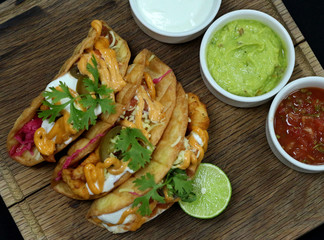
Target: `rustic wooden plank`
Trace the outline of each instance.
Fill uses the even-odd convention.
[[[59,195],[48,187],[32,195],[18,205],[13,206],[10,210],[25,239],[35,239],[35,235],[40,236],[45,235],[47,239],[122,239],[138,239],[159,237],[160,239],[177,238],[189,239],[206,238],[239,239],[243,238],[254,239],[279,239],[284,238],[293,239],[312,228],[319,220],[323,220],[324,208],[318,208],[318,204],[323,204],[323,200],[320,194],[314,199],[310,193],[317,191],[323,191],[321,184],[323,177],[306,174],[301,174],[284,166],[274,157],[266,146],[259,146],[256,153],[233,150],[237,155],[235,161],[229,159],[227,163],[214,156],[207,157],[206,161],[221,165],[227,170],[228,175],[232,181],[233,195],[231,202],[227,210],[217,218],[208,220],[195,219],[185,214],[177,204],[160,216],[147,224],[137,231],[120,235],[114,235],[101,228],[96,227],[87,221],[85,217],[91,203],[87,201],[78,201]],[[248,133],[248,137],[239,140],[241,148],[245,148],[249,143],[256,143],[251,138],[252,134]],[[296,183],[296,178],[303,178],[304,182],[300,184]],[[237,171],[243,164],[245,171]],[[261,152],[264,162],[258,159]],[[257,158],[261,164],[255,164]],[[290,213],[293,206],[294,214]],[[307,185],[306,189],[301,185]],[[245,141],[248,138],[252,140]]]
[[[25,201],[22,202],[15,205],[9,209],[12,216],[13,216],[16,223],[24,239],[39,239],[37,240],[47,239],[40,225],[34,215],[32,210],[31,209],[29,204]]]
[[[128,1],[89,1],[85,0],[57,1],[38,1],[37,8],[25,16],[8,20],[2,27],[0,34],[0,50],[1,68],[0,75],[2,90],[0,97],[0,192],[16,222],[25,239],[85,239],[130,238],[134,239],[151,238],[181,238],[185,239],[210,238],[237,239],[294,238],[317,226],[324,221],[324,203],[322,199],[323,185],[323,176],[316,174],[302,174],[294,171],[281,164],[272,153],[267,144],[264,126],[270,102],[257,108],[245,109],[234,108],[219,101],[209,92],[201,80],[198,55],[201,37],[188,43],[177,45],[160,43],[144,34],[138,27],[132,18]],[[233,195],[230,204],[224,213],[215,219],[207,220],[194,219],[184,214],[176,204],[169,210],[136,232],[119,235],[114,235],[87,222],[84,217],[91,202],[81,202],[69,199],[52,191],[48,185],[54,165],[45,163],[31,168],[22,166],[9,158],[5,146],[6,137],[14,121],[28,104],[47,84],[70,55],[75,47],[86,35],[91,21],[96,18],[103,19],[128,41],[133,57],[144,48],[148,48],[172,68],[185,90],[194,92],[206,103],[211,121],[209,132],[210,136],[209,148],[204,161],[216,164],[227,173],[232,183]],[[244,1],[227,0],[222,3],[218,17],[230,11],[240,9],[254,9],[263,11],[273,16],[287,27],[296,45],[296,64],[291,81],[304,76],[322,75],[324,71],[280,0]]]
[[[291,34],[291,35],[295,41],[295,43],[299,43],[304,40],[304,37],[293,19],[282,1],[280,0],[272,0],[273,5],[277,10],[281,17],[287,29]],[[271,0],[269,0],[270,1],[271,3]]]
[[[11,19],[12,19],[31,10],[33,8],[37,6],[41,0],[36,0],[22,1],[22,2],[18,4],[16,0],[6,0],[0,4],[0,24],[3,24]]]
[[[298,51],[301,51],[302,53],[305,57],[309,63],[310,65],[314,70],[315,75],[322,76],[324,76],[324,72],[323,68],[316,57],[314,53],[311,49],[308,43],[305,41],[298,45]]]

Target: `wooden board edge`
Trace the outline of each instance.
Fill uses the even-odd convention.
[[[24,239],[36,239],[40,240],[47,239],[47,238],[32,211],[29,205],[26,201],[23,201],[17,204],[8,209],[13,218],[21,234]]]
[[[322,66],[315,55],[308,43],[309,42],[305,41],[296,46],[296,49],[300,49],[300,50],[303,54],[313,69],[316,75],[324,77],[324,70]]]
[[[295,44],[297,44],[305,40],[305,38],[292,17],[282,1],[283,0],[269,0],[277,11],[281,17],[282,21],[285,23],[285,27],[286,27],[293,38]]]
[[[316,75],[320,76],[324,76],[324,71],[321,65],[309,45],[305,40],[305,38],[287,9],[282,1],[283,0],[270,0],[274,7],[278,12],[289,31],[295,41],[296,46],[296,50],[300,49],[313,69]]]
[[[0,187],[1,185],[0,193],[2,198],[6,205],[7,206],[9,206],[13,204],[23,200],[24,196],[24,195],[19,186],[13,174],[9,168],[1,155],[0,158],[0,176],[1,174],[0,181]]]

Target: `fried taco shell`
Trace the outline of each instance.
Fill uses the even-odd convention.
[[[186,131],[188,122],[188,105],[186,96],[180,84],[177,84],[177,92],[176,105],[168,125],[164,132],[162,137],[155,150],[153,153],[151,162],[143,169],[135,173],[132,177],[122,184],[112,192],[107,195],[106,196],[96,200],[92,205],[87,215],[88,220],[100,226],[103,226],[98,217],[116,212],[129,206],[134,201],[137,196],[145,194],[148,191],[141,191],[136,188],[133,182],[136,179],[149,173],[153,174],[156,183],[160,182],[165,176],[172,166],[181,149]],[[178,141],[179,142],[172,147],[170,146]]]
[[[114,233],[120,233],[137,230],[141,225],[157,216],[173,205],[174,202],[178,201],[177,197],[165,195],[165,203],[160,203],[154,200],[150,202],[150,208],[152,213],[148,216],[141,216],[137,211],[137,209],[132,207],[132,204],[137,197],[144,195],[147,191],[139,191],[134,185],[133,181],[148,173],[155,175],[155,182],[159,184],[171,168],[178,168],[187,170],[187,176],[193,176],[203,156],[203,151],[207,149],[208,135],[206,130],[209,124],[205,123],[199,131],[197,125],[201,126],[201,122],[206,122],[208,117],[205,105],[201,103],[196,95],[189,93],[186,98],[185,94],[180,85],[178,83],[177,94],[177,103],[173,115],[160,143],[158,145],[152,161],[146,168],[138,172],[134,176],[105,197],[98,199],[93,203],[87,215],[88,220],[99,226],[104,227]],[[189,134],[185,137],[188,120],[188,108],[189,110],[189,120],[194,116],[195,121],[190,120],[192,131],[188,125]],[[200,146],[199,150],[192,145],[192,136],[198,141]],[[186,152],[191,153],[193,156],[189,158],[189,165],[185,158]],[[196,108],[191,107],[196,106]]]
[[[90,56],[95,57],[98,62],[100,76],[100,80],[105,79],[106,81],[101,83],[114,88],[114,94],[121,90],[126,84],[122,77],[125,75],[130,57],[130,51],[126,41],[110,28],[104,21],[94,20],[92,23],[87,37],[77,46],[72,55],[63,65],[58,73],[50,84],[65,77],[70,78],[72,69],[77,67],[81,74],[91,76],[85,67],[87,63],[91,63]],[[38,148],[35,147],[34,136],[35,132],[41,127],[43,122],[37,115],[43,104],[44,98],[43,94],[41,94],[33,100],[28,108],[26,108],[16,121],[7,138],[7,147],[10,157],[23,165],[32,166],[43,161],[55,161],[54,155],[63,149],[82,134],[83,130],[77,131],[72,129],[69,133],[68,140],[59,142],[54,144],[54,149],[48,154],[41,154]],[[110,69],[104,67],[103,61],[110,62],[112,67]],[[111,79],[119,79],[118,82],[112,84]],[[81,61],[83,59],[83,69],[81,72]],[[103,60],[103,56],[109,56],[107,59]],[[103,51],[110,52],[103,55]],[[107,72],[112,75],[107,76]],[[110,76],[111,80],[107,78]]]
[[[99,146],[100,138],[111,133],[106,131],[114,126],[113,130],[118,126],[134,128],[139,129],[150,143],[154,146],[157,144],[170,120],[176,101],[176,79],[170,68],[166,65],[153,54],[147,50],[143,50],[135,57],[134,64],[129,67],[129,71],[133,72],[139,66],[143,67],[141,75],[138,70],[132,75],[128,74],[125,78],[129,81],[134,81],[136,77],[140,77],[140,85],[136,88],[136,93],[132,95],[128,92],[123,96],[129,103],[122,111],[116,124],[107,125],[99,129],[98,124],[92,127],[97,129],[93,135],[91,128],[87,133],[87,140],[81,139],[69,149],[68,155],[62,158],[55,169],[52,180],[52,186],[54,190],[71,198],[83,200],[100,198],[127,180],[138,169],[132,169],[128,168],[128,163],[125,163],[120,159],[114,155],[106,159],[101,159],[99,153],[103,144]],[[105,172],[104,181],[97,182],[102,178],[97,174],[103,167]],[[91,167],[97,170],[90,176],[86,172]],[[153,84],[153,77],[158,78],[163,77],[157,84]],[[78,155],[72,161],[71,159],[78,150]],[[108,173],[106,172],[114,169],[114,173]],[[89,144],[92,138],[96,140]],[[94,173],[98,176],[92,177]],[[100,136],[97,140],[95,136]],[[101,163],[105,162],[105,166]]]

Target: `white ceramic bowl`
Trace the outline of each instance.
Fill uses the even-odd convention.
[[[200,68],[202,77],[208,89],[220,100],[230,105],[238,107],[254,107],[262,104],[270,100],[280,89],[284,87],[290,78],[294,68],[295,60],[295,54],[293,42],[285,28],[274,18],[262,12],[254,10],[238,10],[226,14],[217,19],[207,30],[202,40],[200,50]],[[225,90],[217,84],[208,70],[206,56],[207,46],[215,32],[220,29],[226,24],[235,20],[242,20],[240,19],[256,20],[270,27],[281,39],[285,46],[287,58],[287,67],[282,79],[276,87],[270,91],[262,95],[253,97],[247,97],[235,95]]]
[[[324,172],[324,165],[312,165],[303,163],[296,160],[287,153],[281,146],[276,136],[274,128],[274,117],[277,109],[281,101],[285,98],[291,93],[299,89],[304,88],[315,87],[324,89],[324,77],[306,77],[291,82],[287,85],[277,94],[272,103],[267,117],[266,124],[266,136],[270,147],[273,152],[278,159],[283,163],[293,169],[302,172],[311,173]]]
[[[157,40],[162,42],[175,44],[187,42],[199,36],[203,33],[213,20],[218,12],[221,4],[221,0],[213,0],[213,5],[206,19],[200,24],[190,30],[178,32],[170,32],[159,29],[145,19],[142,14],[140,10],[138,5],[137,0],[129,0],[133,17],[138,26],[148,35],[153,38]],[[199,1],[203,2],[204,1],[198,0]]]

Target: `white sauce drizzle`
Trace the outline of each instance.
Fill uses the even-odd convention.
[[[69,72],[51,82],[46,86],[45,91],[51,91],[50,87],[58,87],[60,84],[60,82],[64,83],[71,89],[75,91],[76,91],[78,79],[74,78]],[[49,133],[53,127],[55,123],[56,122],[49,123],[49,119],[45,119],[42,123],[41,127],[45,129],[46,133]],[[102,111],[100,106],[97,106],[94,111],[96,116],[98,116]],[[69,98],[65,98],[60,101],[62,105],[63,104],[70,100]],[[68,112],[70,113],[70,107],[68,104],[64,109]],[[71,136],[69,139],[63,143],[68,144],[72,141],[72,137]],[[53,103],[51,98],[49,98],[45,99],[51,103]]]
[[[132,174],[135,172],[128,167],[120,174],[116,175],[108,173],[105,176],[105,180],[103,190],[103,192],[108,192],[114,188],[114,183],[116,182],[124,175],[128,172]],[[86,182],[86,186],[90,195],[94,195],[90,189],[87,183]],[[95,184],[98,189],[97,181]]]
[[[125,224],[126,224],[134,220],[135,220],[136,216],[134,214],[130,214],[127,216],[122,224],[115,226],[109,226],[105,223],[116,224],[117,224],[123,213],[127,210],[131,208],[131,205],[130,205],[117,211],[112,213],[99,215],[99,216],[96,217],[102,221],[102,225],[109,231],[113,232],[114,233],[122,233],[127,231],[129,231],[124,229]],[[157,206],[157,210],[156,213],[153,217],[149,218],[147,218],[146,222],[152,220],[162,213],[168,209],[162,208],[158,208]]]
[[[96,217],[105,223],[116,224],[118,223],[123,213],[130,208],[131,208],[131,205],[128,206],[117,211],[112,213],[107,214],[103,214]],[[130,215],[127,216],[124,221],[123,224],[129,223],[134,217],[133,218],[131,213]]]

